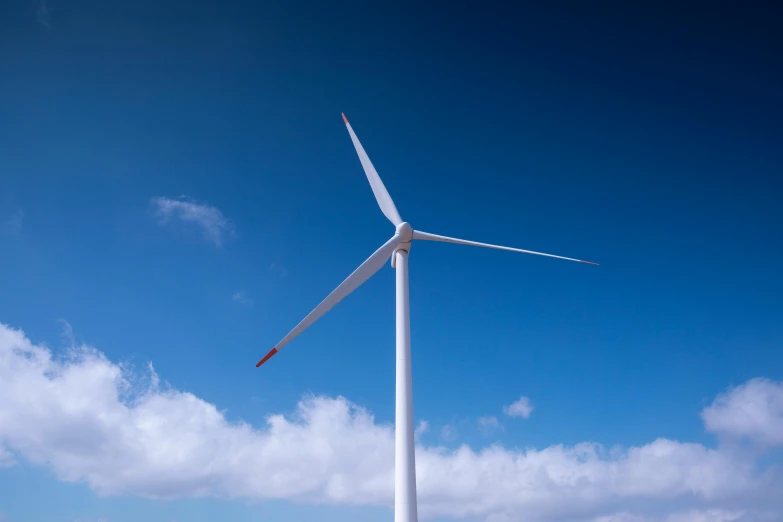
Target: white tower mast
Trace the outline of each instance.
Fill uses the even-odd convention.
[[[395,423],[395,522],[417,522],[417,503],[411,361],[408,263],[411,240],[424,240],[444,242],[512,251],[591,264],[597,263],[521,249],[470,241],[413,230],[410,225],[402,220],[388,192],[344,114],[344,120],[373,192],[382,211],[397,229],[394,236],[378,249],[334,290],[290,332],[255,365],[259,367],[314,322],[382,268],[390,256],[396,272],[396,388]]]

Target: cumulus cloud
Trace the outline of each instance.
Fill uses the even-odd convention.
[[[522,395],[520,399],[508,406],[504,407],[503,411],[506,415],[514,417],[521,417],[527,419],[531,414],[534,408],[529,398]]]
[[[735,438],[752,440],[764,445],[773,446],[783,445],[783,387],[780,383],[761,378],[757,378],[719,395],[712,404],[702,412],[702,417],[708,430],[722,433]]]
[[[189,393],[162,385],[150,366],[151,376],[134,375],[91,347],[80,345],[58,355],[28,339],[23,332],[0,324],[0,452],[52,470],[61,481],[85,483],[98,494],[168,498],[209,496],[256,501],[273,498],[317,503],[392,506],[393,500],[394,426],[378,422],[369,411],[341,397],[305,396],[290,414],[270,414],[261,426],[228,421],[217,407]],[[417,444],[417,472],[421,518],[460,517],[491,522],[535,521],[698,522],[702,520],[732,522],[760,520],[762,506],[783,515],[779,492],[783,483],[774,468],[763,468],[744,453],[658,438],[646,445],[607,449],[593,442],[517,450],[495,445],[477,450],[465,445],[453,449]],[[737,429],[720,427],[715,430],[728,437]],[[729,397],[743,398],[741,389],[727,392]],[[768,383],[783,391],[783,383]]]
[[[225,237],[234,234],[234,227],[232,222],[216,207],[195,202],[184,196],[178,198],[158,197],[152,198],[151,203],[154,214],[159,218],[159,223],[163,225],[169,223],[173,218],[189,224],[193,224],[200,228],[205,239],[219,248],[223,243]]]

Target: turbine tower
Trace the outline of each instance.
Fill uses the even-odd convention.
[[[373,192],[382,212],[396,228],[395,234],[352,273],[255,365],[259,367],[297,336],[382,268],[389,257],[396,272],[396,388],[395,423],[395,522],[418,522],[415,463],[410,336],[408,269],[408,257],[412,240],[437,241],[505,250],[597,265],[591,262],[561,256],[437,235],[412,229],[408,223],[403,221],[393,201],[344,114],[342,116]]]

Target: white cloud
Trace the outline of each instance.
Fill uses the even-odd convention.
[[[780,515],[773,512],[761,510],[735,510],[713,509],[692,509],[683,511],[666,514],[643,516],[625,512],[594,518],[590,522],[780,522]]]
[[[57,319],[62,324],[63,330],[61,333],[61,338],[68,348],[72,348],[76,346],[76,342],[75,337],[72,326],[67,320],[63,319]]]
[[[745,515],[745,511],[729,511],[717,509],[699,510],[693,509],[690,510],[657,516],[642,516],[624,512],[595,518],[591,522],[742,522],[750,520]],[[753,520],[761,520],[754,517]]]
[[[488,434],[497,430],[501,428],[498,420],[496,416],[486,416],[480,417],[477,421],[480,429],[484,434]]]
[[[429,430],[429,425],[427,421],[425,420],[420,420],[419,424],[418,425],[415,430],[414,434],[416,439],[420,438],[421,436]]]
[[[241,304],[250,306],[254,304],[254,299],[247,294],[246,292],[242,291],[237,291],[232,295],[232,299],[237,302]]]
[[[528,397],[522,396],[520,399],[510,405],[503,408],[504,413],[509,416],[516,417],[520,417],[528,419],[534,409],[533,405]]]
[[[341,397],[305,396],[290,415],[270,414],[263,426],[228,422],[217,407],[191,394],[162,386],[155,375],[140,379],[92,348],[80,346],[57,358],[47,348],[31,343],[22,332],[0,324],[0,447],[31,463],[51,469],[61,481],[84,482],[99,495],[130,495],[159,498],[211,496],[257,501],[272,498],[335,504],[393,505],[394,434],[392,425],[377,422],[371,413]],[[417,471],[421,517],[464,517],[491,522],[536,521],[699,522],[703,520],[733,522],[759,520],[762,507],[783,517],[783,499],[778,498],[783,483],[777,471],[760,467],[747,453],[659,438],[642,446],[608,450],[590,441],[572,446],[555,445],[540,449],[511,450],[495,445],[478,450],[463,445],[454,450],[417,444]],[[731,390],[728,395],[740,400],[743,391]],[[726,437],[737,430],[717,428]],[[768,383],[780,392],[783,383]]]
[[[10,467],[16,464],[16,460],[12,454],[4,447],[0,446],[0,468]]]
[[[447,441],[451,441],[455,439],[457,435],[457,431],[456,427],[450,424],[445,424],[441,429],[441,437]]]
[[[197,225],[201,230],[206,240],[218,247],[222,246],[225,236],[234,234],[233,223],[216,207],[205,204],[197,203],[181,195],[181,197],[175,199],[164,197],[154,197],[151,201],[154,213],[158,218],[160,224],[167,224],[172,218]]]
[[[764,445],[772,446],[783,445],[783,385],[764,378],[757,378],[719,395],[710,406],[702,412],[702,417],[708,430],[737,438],[750,439]]]
[[[666,519],[667,522],[735,522],[743,519],[744,511],[730,511],[713,509],[704,511],[694,510],[690,510],[685,512],[673,514]]]

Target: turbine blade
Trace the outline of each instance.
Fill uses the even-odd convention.
[[[379,206],[386,217],[396,226],[403,222],[399,214],[393,201],[380,178],[378,174],[344,114],[341,114],[346,125],[351,138]]]
[[[435,241],[452,243],[490,248],[530,254],[578,262],[595,265],[598,265],[598,263],[555,255],[533,251],[483,243],[444,236],[413,230],[413,239]]]
[[[382,268],[400,242],[400,236],[396,234],[377,250],[351,274],[334,290],[291,331],[269,352],[255,366],[259,367],[293,339],[327,312]]]

